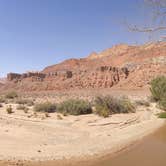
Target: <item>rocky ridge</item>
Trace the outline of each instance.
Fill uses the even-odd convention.
[[[112,88],[110,87],[119,88],[140,88],[148,86],[151,79],[158,75],[166,75],[166,42],[158,42],[156,43],[147,44],[139,46],[129,46],[125,44],[121,44],[105,50],[100,53],[91,53],[88,57],[80,59],[70,59],[58,64],[46,67],[43,71],[39,72],[30,72],[21,74],[13,73],[9,73],[7,76],[8,83],[5,86],[10,87],[17,89],[36,91],[45,90],[56,90],[88,88]]]

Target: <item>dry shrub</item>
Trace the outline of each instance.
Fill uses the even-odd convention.
[[[87,101],[79,99],[70,99],[68,100],[67,100],[63,102],[58,105],[58,112],[62,113],[64,115],[70,114],[71,115],[77,115],[88,114],[92,113],[91,104]]]
[[[34,105],[34,102],[32,100],[28,99],[19,99],[15,101],[17,102],[15,103],[23,105],[32,106]]]
[[[10,104],[9,107],[6,108],[6,112],[9,114],[13,113],[13,110]]]
[[[100,116],[107,117],[112,114],[122,113],[126,113],[135,112],[135,107],[128,98],[124,97],[117,99],[119,98],[115,98],[111,96],[107,95],[107,96],[96,97],[95,102],[94,100],[95,113],[99,115]]]
[[[5,96],[5,98],[9,99],[13,99],[18,97],[18,96],[17,92],[13,91],[8,92]]]
[[[34,107],[34,111],[37,112],[46,112],[51,113],[56,112],[56,104],[50,103],[51,102],[46,102],[44,103],[36,104]]]

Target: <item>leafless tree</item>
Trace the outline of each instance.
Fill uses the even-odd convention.
[[[150,14],[151,20],[151,25],[143,26],[142,27],[137,25],[133,25],[127,24],[128,29],[133,32],[140,32],[149,33],[147,34],[151,35],[155,33],[158,33],[159,35],[159,40],[166,40],[166,0],[143,0],[144,6],[146,7],[147,13],[148,14]]]

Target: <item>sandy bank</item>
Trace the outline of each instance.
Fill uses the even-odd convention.
[[[164,120],[158,119],[155,114],[160,111],[153,104],[148,108],[140,107],[136,113],[126,114],[117,114],[105,119],[94,115],[72,116],[63,117],[62,121],[57,119],[57,114],[52,114],[48,119],[43,119],[40,115],[37,117],[29,117],[20,112],[16,112],[10,115],[6,114],[3,110],[0,110],[0,159],[3,160],[16,161],[21,160],[23,161],[28,160],[41,161],[54,160],[58,160],[83,157],[83,158],[103,155],[104,154],[113,153],[118,151],[126,147],[130,144],[136,141],[153,132],[164,124]]]

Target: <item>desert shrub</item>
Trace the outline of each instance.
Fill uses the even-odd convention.
[[[29,108],[21,104],[17,106],[17,110],[29,110]]]
[[[151,85],[150,89],[152,94],[152,96],[156,101],[160,101],[161,100],[166,99],[166,77],[164,76],[158,76],[158,77],[154,79],[151,81]]]
[[[56,104],[54,104],[49,102],[45,102],[45,103],[36,104],[34,107],[34,111],[37,112],[45,112],[52,113],[56,111]]]
[[[166,98],[159,101],[159,108],[164,110],[165,112],[166,110]]]
[[[14,91],[10,91],[12,92],[9,92],[4,96],[8,99],[13,99],[18,97],[18,94]]]
[[[15,103],[23,105],[32,106],[34,105],[34,102],[32,100],[26,99],[19,99],[15,101],[17,102]]]
[[[72,115],[77,115],[88,114],[92,113],[92,111],[90,103],[87,101],[79,99],[71,99],[67,100],[63,102],[58,105],[58,112],[59,112],[65,115],[69,114]]]
[[[99,106],[97,110],[96,108],[97,112],[96,113],[100,116],[105,117],[103,118],[109,117],[110,113],[110,110],[107,108],[106,107],[100,108],[100,109],[99,111]]]
[[[45,112],[45,117],[50,117],[48,112]]]
[[[166,112],[161,112],[163,113],[159,113],[158,116],[160,118],[166,118]]]
[[[62,120],[63,119],[61,115],[58,114],[57,117],[58,120]]]
[[[124,98],[119,99],[119,100],[121,107],[121,111],[119,112],[126,113],[134,113],[136,110],[135,106],[129,99],[124,97]]]
[[[158,77],[154,79],[151,81],[151,85],[150,89],[152,94],[153,99],[158,102],[160,108],[164,110],[166,110],[166,77],[164,76],[158,76]]]
[[[135,101],[136,105],[149,107],[150,105],[151,104],[147,101],[143,100],[139,100]]]
[[[27,106],[23,111],[25,112],[23,113],[28,113],[29,109]]]
[[[13,113],[13,111],[11,110],[13,110],[10,104],[9,107],[6,108],[6,112],[9,114]]]
[[[0,108],[3,107],[3,106],[0,102]]]
[[[135,112],[135,107],[128,98],[116,98],[109,96],[103,96],[101,97],[96,97],[95,101],[94,102],[95,109],[95,113],[99,115],[100,116],[107,117],[112,114],[120,113],[124,113]]]

